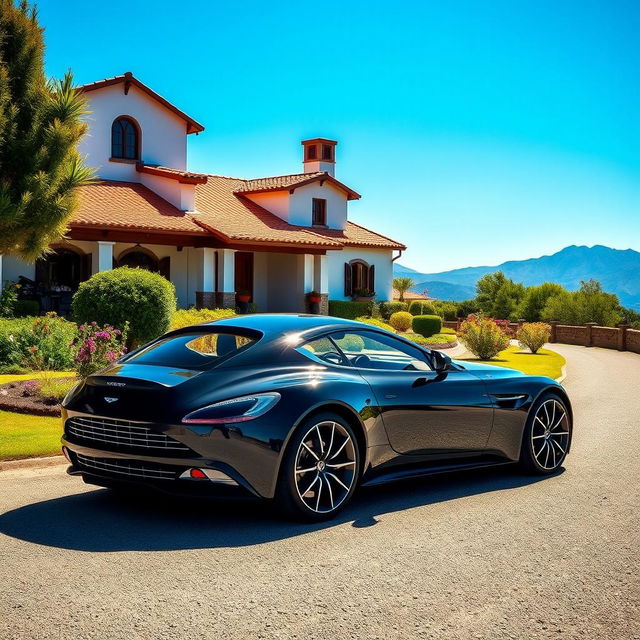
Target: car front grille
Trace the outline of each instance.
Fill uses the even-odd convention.
[[[97,458],[84,455],[76,452],[77,464],[81,469],[101,475],[108,475],[118,477],[125,477],[142,478],[148,480],[171,480],[176,478],[178,470],[167,465],[163,465],[136,460],[121,459],[113,458]]]
[[[67,420],[65,427],[67,435],[79,444],[96,445],[109,450],[134,453],[146,452],[147,454],[161,452],[176,455],[182,455],[191,453],[190,449],[182,443],[160,432],[151,429],[139,423],[110,418],[77,416]]]

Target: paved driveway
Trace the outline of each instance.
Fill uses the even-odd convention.
[[[25,639],[96,638],[113,640],[141,638],[462,638],[546,638],[617,639],[640,638],[640,515],[640,357],[633,354],[557,345],[569,362],[568,388],[576,410],[576,434],[565,472],[536,482],[507,470],[451,476],[363,491],[339,521],[313,527],[280,523],[259,505],[195,506],[164,499],[155,502],[117,501],[106,490],[92,489],[64,475],[61,468],[0,473],[0,637]]]

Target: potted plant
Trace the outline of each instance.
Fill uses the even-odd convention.
[[[375,292],[368,290],[370,289],[362,288],[355,291],[353,297],[352,296],[353,301],[360,302],[368,302],[372,300],[375,296]]]
[[[245,314],[248,312],[249,304],[251,297],[251,293],[245,290],[241,290],[236,293],[236,298],[238,305],[240,313]]]

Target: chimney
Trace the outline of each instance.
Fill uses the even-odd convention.
[[[304,150],[303,163],[304,173],[313,173],[321,171],[327,172],[330,176],[335,176],[335,148],[338,143],[333,140],[322,138],[315,138],[313,139],[305,140],[301,142]]]

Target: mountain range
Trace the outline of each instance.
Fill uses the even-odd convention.
[[[600,245],[591,247],[571,245],[553,254],[525,260],[509,261],[493,266],[466,267],[437,273],[422,273],[399,264],[394,263],[394,277],[409,276],[417,283],[411,290],[421,293],[427,290],[430,297],[447,300],[464,300],[475,296],[475,282],[486,274],[500,270],[510,278],[527,286],[536,285],[546,282],[556,282],[571,290],[579,288],[581,280],[595,279],[599,281],[605,291],[617,294],[622,305],[640,311],[640,252],[631,249],[620,250]]]

